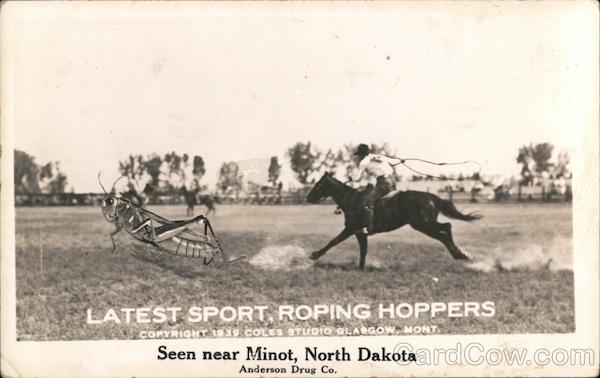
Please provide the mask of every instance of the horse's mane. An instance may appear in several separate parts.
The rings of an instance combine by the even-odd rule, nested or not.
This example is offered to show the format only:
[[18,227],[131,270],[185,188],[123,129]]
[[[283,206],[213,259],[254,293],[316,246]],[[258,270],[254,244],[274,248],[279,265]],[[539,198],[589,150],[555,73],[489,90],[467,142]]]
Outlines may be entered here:
[[334,177],[330,172],[329,174],[328,172],[327,177],[335,183],[340,184],[344,187],[352,190],[356,192],[359,192],[359,190],[355,188],[354,188],[346,183],[343,182]]

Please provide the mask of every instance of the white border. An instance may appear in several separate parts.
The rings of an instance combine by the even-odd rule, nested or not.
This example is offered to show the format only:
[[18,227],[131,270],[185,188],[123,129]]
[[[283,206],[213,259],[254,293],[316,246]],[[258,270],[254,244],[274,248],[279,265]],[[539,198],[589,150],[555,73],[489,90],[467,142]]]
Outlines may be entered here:
[[[70,377],[93,376],[235,376],[241,363],[204,362],[200,360],[188,362],[160,362],[156,360],[157,345],[165,344],[171,349],[214,350],[239,350],[247,346],[263,345],[273,349],[287,349],[291,345],[299,354],[304,346],[319,346],[332,349],[344,344],[349,350],[359,346],[378,348],[385,346],[389,348],[402,341],[410,343],[415,347],[454,347],[459,338],[455,335],[391,337],[352,337],[237,339],[102,341],[42,342],[16,342],[15,281],[13,178],[13,154],[14,132],[12,95],[12,65],[4,62],[11,62],[11,21],[25,11],[34,7],[42,16],[45,9],[56,4],[4,3],[2,7],[1,94],[2,181],[1,196],[2,290],[1,367],[3,376],[57,376]],[[411,365],[400,367],[394,363],[367,364],[358,362],[330,363],[341,376],[447,375],[452,376],[508,375],[541,376],[594,375],[598,373],[599,327],[598,311],[600,307],[599,299],[598,218],[599,211],[598,112],[598,34],[589,32],[598,29],[598,8],[594,2],[565,3],[565,5],[582,7],[581,34],[580,47],[589,57],[588,67],[581,70],[589,75],[589,88],[581,88],[581,97],[576,100],[578,113],[573,115],[573,124],[578,134],[579,147],[573,157],[574,182],[573,227],[576,321],[576,331],[572,334],[562,334],[459,336],[462,343],[476,341],[489,348],[526,346],[531,349],[542,348],[593,348],[596,352],[596,367],[574,370],[572,366],[550,367],[512,368],[508,366],[432,366],[422,367]],[[162,6],[183,7],[187,4],[178,2],[174,4],[145,4],[153,12],[159,12]],[[93,3],[85,7],[78,3],[82,15],[99,4]],[[318,3],[302,6],[331,7],[338,5]],[[120,3],[102,4],[107,7],[120,7]],[[270,3],[259,6],[287,6]],[[271,362],[270,366],[288,366]],[[213,8],[213,3],[199,5]],[[229,11],[230,3],[222,6]],[[361,4],[360,7],[368,8],[370,4]]]

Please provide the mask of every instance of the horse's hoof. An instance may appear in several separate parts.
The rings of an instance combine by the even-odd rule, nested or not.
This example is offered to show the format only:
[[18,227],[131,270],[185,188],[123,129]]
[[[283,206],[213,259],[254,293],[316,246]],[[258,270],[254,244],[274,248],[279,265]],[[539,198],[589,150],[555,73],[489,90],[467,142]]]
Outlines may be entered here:
[[311,260],[316,260],[320,257],[320,253],[319,255],[318,251],[314,251],[314,253],[313,251],[309,257]]

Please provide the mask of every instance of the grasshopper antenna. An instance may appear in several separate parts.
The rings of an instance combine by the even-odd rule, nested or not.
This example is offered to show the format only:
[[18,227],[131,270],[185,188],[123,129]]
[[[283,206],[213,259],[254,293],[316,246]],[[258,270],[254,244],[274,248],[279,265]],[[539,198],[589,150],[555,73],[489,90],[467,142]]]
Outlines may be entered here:
[[113,193],[115,188],[116,183],[121,179],[126,177],[128,176],[122,176],[118,178],[114,183],[111,189],[111,193]]
[[102,189],[107,196],[108,194],[105,189],[101,181],[101,171],[99,171],[98,176],[98,181]]

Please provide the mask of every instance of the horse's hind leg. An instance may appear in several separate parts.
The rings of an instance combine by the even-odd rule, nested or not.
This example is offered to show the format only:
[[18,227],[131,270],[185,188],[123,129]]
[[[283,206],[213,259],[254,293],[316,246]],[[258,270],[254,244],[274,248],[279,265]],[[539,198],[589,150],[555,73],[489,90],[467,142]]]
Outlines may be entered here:
[[446,247],[454,259],[469,259],[469,256],[463,253],[455,244],[452,237],[451,228],[451,223],[446,223],[431,222],[427,223],[411,224],[413,228],[443,243]]
[[[470,256],[464,252],[459,248],[458,248],[454,242],[452,234],[451,225],[450,223],[437,223],[437,227],[440,229],[440,233],[445,234],[447,237],[450,247],[447,247],[455,259],[471,259],[471,256]],[[454,251],[454,253],[451,252]]]

